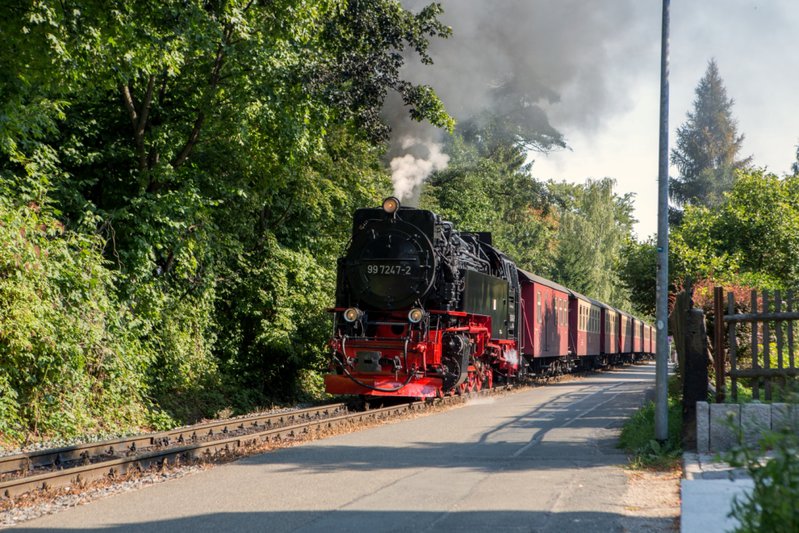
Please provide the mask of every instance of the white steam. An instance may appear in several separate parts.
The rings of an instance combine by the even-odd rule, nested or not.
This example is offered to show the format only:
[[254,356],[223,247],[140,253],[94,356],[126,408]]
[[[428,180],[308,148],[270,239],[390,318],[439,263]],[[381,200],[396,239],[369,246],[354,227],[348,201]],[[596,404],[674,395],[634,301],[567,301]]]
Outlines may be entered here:
[[426,178],[434,172],[446,168],[450,158],[447,154],[443,153],[441,144],[412,137],[404,137],[401,142],[402,150],[408,152],[401,156],[395,157],[391,160],[390,165],[394,190],[394,195],[404,203],[414,203],[418,198],[420,189]]

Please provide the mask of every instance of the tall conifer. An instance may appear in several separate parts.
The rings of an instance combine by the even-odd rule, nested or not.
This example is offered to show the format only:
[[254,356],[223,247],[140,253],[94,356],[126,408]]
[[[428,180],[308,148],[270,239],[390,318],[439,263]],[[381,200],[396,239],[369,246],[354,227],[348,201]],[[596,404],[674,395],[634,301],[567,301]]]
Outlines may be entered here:
[[696,88],[693,111],[687,112],[687,119],[677,130],[676,146],[672,151],[672,162],[679,169],[679,177],[672,178],[670,187],[672,199],[680,205],[700,205],[711,207],[719,205],[723,199],[723,194],[731,189],[735,178],[735,170],[749,165],[751,158],[737,159],[745,136],[737,134],[737,122],[732,115],[734,100],[728,97],[715,60],[711,59],[705,74]]

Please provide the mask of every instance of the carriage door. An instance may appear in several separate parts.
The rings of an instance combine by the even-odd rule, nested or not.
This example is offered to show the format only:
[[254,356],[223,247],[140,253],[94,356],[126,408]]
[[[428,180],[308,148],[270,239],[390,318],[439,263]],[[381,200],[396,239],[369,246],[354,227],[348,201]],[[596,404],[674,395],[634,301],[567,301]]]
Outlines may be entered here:
[[558,316],[557,312],[558,310],[557,295],[553,290],[552,297],[552,307],[551,312],[547,315],[550,317],[548,335],[549,341],[548,346],[555,350],[555,354],[557,354],[558,342],[557,343],[558,325]]
[[519,314],[520,287],[517,269],[513,263],[509,262],[505,262],[509,284],[508,295],[508,320],[506,328],[509,339],[518,340],[519,346],[521,346],[521,338],[517,329],[517,325]]
[[536,312],[536,320],[535,328],[537,333],[535,341],[537,345],[536,355],[541,355],[545,350],[546,343],[543,316],[544,316],[543,303],[541,291],[537,289],[536,294],[536,302],[535,306]]

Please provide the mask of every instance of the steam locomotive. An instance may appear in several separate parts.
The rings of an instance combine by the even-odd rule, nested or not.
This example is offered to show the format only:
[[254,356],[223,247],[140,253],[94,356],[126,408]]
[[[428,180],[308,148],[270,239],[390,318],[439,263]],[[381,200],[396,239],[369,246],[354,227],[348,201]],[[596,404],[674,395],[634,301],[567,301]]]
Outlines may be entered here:
[[528,373],[558,372],[580,366],[593,366],[641,357],[654,352],[654,329],[639,320],[543,278],[517,268],[513,261],[492,246],[490,233],[456,231],[451,224],[431,211],[401,206],[398,198],[388,197],[379,208],[360,208],[354,214],[352,238],[345,255],[338,262],[333,334],[329,344],[332,350],[331,372],[325,376],[326,391],[331,394],[425,398],[467,392],[493,386],[494,382],[513,380]]

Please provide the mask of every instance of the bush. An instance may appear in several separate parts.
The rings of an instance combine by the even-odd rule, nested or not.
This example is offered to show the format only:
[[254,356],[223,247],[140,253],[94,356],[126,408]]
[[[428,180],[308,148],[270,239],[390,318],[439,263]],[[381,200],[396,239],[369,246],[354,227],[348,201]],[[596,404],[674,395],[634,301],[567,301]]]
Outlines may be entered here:
[[[754,488],[750,494],[735,497],[730,515],[738,520],[740,524],[736,531],[741,532],[755,532],[786,533],[799,531],[799,438],[794,431],[782,433],[768,433],[761,440],[757,448],[739,447],[728,455],[727,460],[734,466],[744,467],[754,481]],[[770,449],[770,456],[766,461],[764,458]]]
[[102,243],[99,239],[66,230],[46,208],[34,202],[18,207],[0,198],[0,392],[0,434],[6,442],[29,437],[72,436],[87,432],[103,433],[130,430],[146,422],[145,383],[143,377],[150,358],[132,327],[131,315],[117,300],[114,290],[114,275],[105,265],[101,252]]

